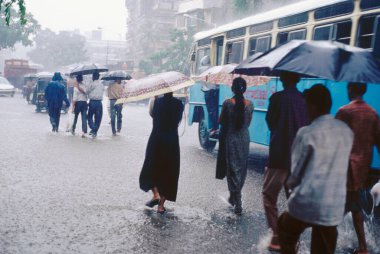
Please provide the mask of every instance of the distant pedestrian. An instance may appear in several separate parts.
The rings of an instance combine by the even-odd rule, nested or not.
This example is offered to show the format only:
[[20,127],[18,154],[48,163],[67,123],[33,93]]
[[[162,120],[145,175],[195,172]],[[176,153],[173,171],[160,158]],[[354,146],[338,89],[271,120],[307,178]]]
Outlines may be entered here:
[[242,78],[238,77],[233,80],[232,90],[234,94],[232,98],[224,101],[219,121],[221,125],[221,133],[218,156],[217,167],[217,178],[222,179],[227,175],[227,182],[230,195],[228,200],[231,205],[234,206],[234,211],[237,215],[242,213],[242,209],[241,192],[245,182],[247,171],[247,166],[249,151],[250,137],[248,129],[251,121],[254,108],[252,102],[245,99],[243,95],[247,88],[246,81]]
[[68,78],[67,83],[67,92],[69,101],[72,103],[74,92],[74,86],[76,82],[76,80],[74,76],[72,75],[71,74]]
[[93,73],[93,79],[91,83],[87,85],[87,92],[89,100],[88,119],[88,124],[91,130],[90,135],[95,138],[99,129],[101,123],[103,112],[103,108],[102,101],[104,93],[104,87],[102,83],[100,82],[99,77],[100,76],[98,72]]
[[64,85],[62,84],[63,80],[61,75],[59,72],[55,72],[52,80],[45,89],[45,99],[47,100],[47,104],[49,116],[52,127],[52,132],[58,132],[60,120],[60,116],[64,100],[66,107],[70,107],[70,103],[68,100],[66,95],[66,91]]
[[115,82],[109,85],[108,89],[107,90],[107,94],[110,101],[111,125],[113,135],[116,136],[116,133],[120,133],[121,132],[122,124],[122,114],[123,104],[115,104],[117,100],[118,99],[122,98],[123,88],[121,84],[121,80],[115,80]]
[[157,212],[163,214],[166,210],[164,206],[166,200],[175,202],[177,197],[178,181],[180,170],[180,152],[178,132],[178,126],[181,120],[184,107],[182,103],[179,99],[174,98],[172,93],[167,93],[161,98],[155,99],[151,114],[153,121],[153,128],[147,146],[144,164],[139,179],[141,189],[147,192],[152,189],[153,195],[153,199],[145,204],[151,208],[158,204]]
[[363,95],[365,94],[367,88],[366,84],[356,83],[348,83],[348,97],[351,102],[347,105],[340,108],[336,116],[336,118],[346,123],[352,130],[354,134],[354,144],[351,152],[350,159],[347,183],[347,195],[346,212],[352,212],[353,222],[358,239],[359,246],[355,253],[362,254],[367,254],[368,252],[366,243],[363,219],[361,212],[360,199],[360,194],[366,187],[367,178],[369,173],[373,155],[373,148],[375,144],[380,150],[380,122],[379,117],[374,109],[367,104],[363,99]]
[[278,214],[277,201],[281,190],[289,174],[290,166],[290,160],[291,148],[293,141],[298,129],[308,124],[309,120],[306,110],[306,106],[304,98],[301,92],[299,92],[296,86],[300,79],[299,74],[288,72],[282,72],[280,77],[284,90],[273,94],[270,98],[266,117],[266,121],[270,131],[269,157],[268,164],[264,174],[263,195],[263,201],[265,213],[269,227],[271,228],[273,235],[268,250],[279,251],[280,248],[277,235],[277,226]]
[[322,84],[317,84],[304,92],[308,111],[312,122],[309,126],[301,128],[298,132],[293,144],[291,158],[291,172],[286,184],[290,194],[288,201],[288,211],[283,213],[278,219],[278,234],[282,254],[297,254],[297,244],[302,233],[308,227],[312,227],[311,254],[331,254],[335,253],[338,232],[337,227],[343,219],[346,195],[346,183],[349,157],[353,142],[353,134],[350,128],[343,122],[335,119],[329,114],[332,103],[330,92]]
[[76,81],[74,89],[73,104],[74,119],[72,129],[71,131],[73,135],[75,135],[75,131],[78,118],[79,114],[81,114],[82,128],[82,137],[84,137],[87,132],[87,97],[86,93],[87,89],[85,85],[83,83],[83,76],[81,75],[77,75],[76,77]]

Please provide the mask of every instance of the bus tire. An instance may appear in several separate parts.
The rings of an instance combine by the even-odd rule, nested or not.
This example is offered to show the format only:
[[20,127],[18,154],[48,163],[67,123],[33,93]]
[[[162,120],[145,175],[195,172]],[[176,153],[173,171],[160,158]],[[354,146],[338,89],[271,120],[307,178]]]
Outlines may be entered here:
[[211,141],[209,138],[208,125],[206,120],[203,114],[200,117],[198,128],[198,134],[199,140],[201,147],[209,152],[212,152],[216,145],[216,141]]

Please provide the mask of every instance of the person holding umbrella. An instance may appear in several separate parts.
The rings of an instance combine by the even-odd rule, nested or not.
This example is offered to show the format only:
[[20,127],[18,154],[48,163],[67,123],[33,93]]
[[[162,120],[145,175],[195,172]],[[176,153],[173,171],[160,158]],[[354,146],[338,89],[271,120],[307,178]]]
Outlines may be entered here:
[[309,123],[309,119],[306,110],[306,106],[304,98],[301,92],[299,92],[296,86],[301,77],[296,73],[283,71],[280,75],[280,79],[283,84],[284,90],[273,94],[270,98],[266,117],[266,121],[271,132],[269,148],[269,154],[268,165],[264,173],[263,198],[264,209],[269,227],[272,229],[273,235],[271,242],[268,249],[278,251],[280,250],[277,233],[277,224],[278,216],[277,201],[281,190],[289,174],[290,168],[290,157],[293,140],[299,128],[303,127]]
[[122,124],[122,114],[123,104],[116,104],[116,101],[122,97],[123,92],[123,88],[121,84],[121,79],[117,79],[115,78],[113,83],[110,84],[107,89],[107,95],[110,101],[111,117],[111,127],[113,136],[114,136],[118,135],[115,133],[119,133],[121,132]]
[[153,194],[153,198],[145,204],[149,207],[153,207],[158,204],[157,212],[162,215],[166,210],[164,206],[166,200],[175,202],[177,197],[178,181],[180,170],[180,153],[178,131],[178,126],[181,120],[184,107],[181,101],[173,97],[173,93],[166,93],[163,97],[156,99],[154,103],[151,115],[153,119],[153,128],[147,146],[145,158],[142,170],[139,178],[140,188],[146,192],[152,190]]
[[86,93],[87,89],[85,85],[83,83],[83,76],[80,74],[76,76],[76,82],[74,90],[73,103],[73,107],[74,119],[71,131],[72,134],[75,135],[75,130],[79,114],[81,114],[82,126],[82,136],[84,139],[86,132],[87,134],[87,98],[88,98]]
[[63,80],[61,75],[59,72],[55,72],[51,82],[50,81],[48,85],[45,89],[45,97],[47,101],[48,110],[53,133],[54,132],[58,132],[60,120],[60,115],[63,103],[64,100],[67,108],[68,107],[70,106],[70,102],[67,98],[66,91],[64,86],[62,83]]
[[104,87],[102,83],[100,82],[99,77],[99,72],[94,72],[92,76],[92,81],[87,87],[87,92],[89,100],[88,119],[88,124],[91,130],[90,135],[95,138],[99,129],[101,123],[103,112],[103,107],[102,102],[104,91]]

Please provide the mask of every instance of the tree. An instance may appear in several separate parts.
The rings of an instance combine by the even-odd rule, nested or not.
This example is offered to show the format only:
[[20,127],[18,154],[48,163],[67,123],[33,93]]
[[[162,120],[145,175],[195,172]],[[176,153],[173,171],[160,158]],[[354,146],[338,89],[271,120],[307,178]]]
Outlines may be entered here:
[[187,30],[173,29],[170,33],[170,39],[173,43],[172,45],[162,50],[155,53],[150,56],[148,61],[140,61],[139,67],[144,70],[146,74],[155,73],[163,71],[178,71],[187,74],[188,70],[188,64],[189,60],[188,57],[191,49],[194,31],[191,27]]
[[56,33],[48,29],[40,31],[36,36],[35,40],[36,44],[36,48],[29,53],[29,57],[35,62],[44,65],[46,69],[51,70],[56,70],[64,66],[80,62],[87,60],[86,52],[85,47],[85,38],[82,36],[73,32],[63,31]]
[[28,18],[26,13],[25,2],[24,0],[0,0],[0,13],[2,14],[1,19],[1,20],[5,19],[5,24],[9,25],[11,21],[11,16],[15,15],[14,14],[12,10],[14,10],[13,5],[17,3],[19,11],[18,10],[19,17],[19,21],[21,25],[25,25],[27,22]]
[[22,24],[20,15],[14,9],[10,9],[9,11],[12,18],[6,22],[6,17],[3,12],[0,12],[0,49],[11,48],[18,42],[20,42],[25,46],[32,45],[32,40],[30,39],[31,35],[34,35],[40,28],[39,24],[33,17],[30,13],[26,13],[26,19],[29,21],[23,24]]

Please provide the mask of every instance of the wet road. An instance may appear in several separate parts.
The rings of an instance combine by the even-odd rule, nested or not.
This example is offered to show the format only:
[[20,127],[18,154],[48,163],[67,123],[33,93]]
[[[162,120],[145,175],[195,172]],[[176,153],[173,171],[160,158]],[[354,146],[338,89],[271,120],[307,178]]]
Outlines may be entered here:
[[[268,233],[261,200],[262,175],[267,153],[266,147],[252,146],[249,164],[249,171],[243,193],[243,202],[244,214],[236,217],[223,200],[228,194],[226,182],[215,179],[216,153],[210,154],[198,147],[197,126],[186,127],[184,135],[180,138],[181,152],[181,172],[177,202],[166,204],[170,211],[166,216],[157,215],[154,211],[146,209],[143,204],[152,196],[139,190],[138,179],[144,157],[146,145],[151,129],[151,120],[147,112],[147,108],[141,105],[127,105],[123,111],[123,128],[120,136],[112,137],[108,116],[105,109],[102,125],[97,139],[85,138],[65,132],[68,115],[62,115],[59,134],[52,134],[47,113],[34,113],[34,107],[26,104],[19,94],[14,98],[0,98],[0,253],[221,253],[267,253],[263,247],[268,239]],[[355,246],[356,242],[348,217],[346,222],[339,229],[338,253],[348,253],[349,248]],[[374,253],[380,253],[380,249],[375,245],[379,238],[378,229],[380,224],[377,220],[375,227],[376,233],[369,242]],[[308,253],[310,231],[306,231],[301,240],[301,253]],[[285,207],[285,198],[282,194],[280,206],[283,211]],[[180,132],[184,130],[184,125],[180,125]],[[80,133],[80,122],[76,133]]]

